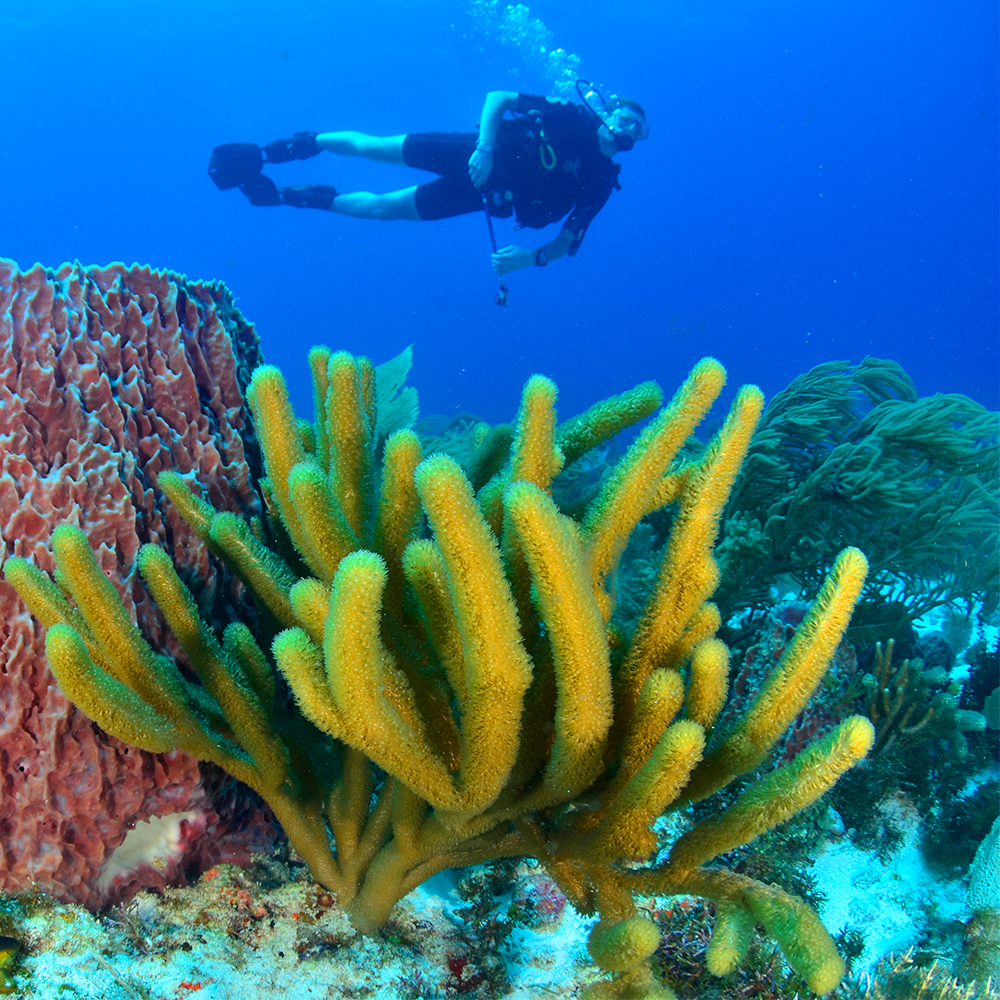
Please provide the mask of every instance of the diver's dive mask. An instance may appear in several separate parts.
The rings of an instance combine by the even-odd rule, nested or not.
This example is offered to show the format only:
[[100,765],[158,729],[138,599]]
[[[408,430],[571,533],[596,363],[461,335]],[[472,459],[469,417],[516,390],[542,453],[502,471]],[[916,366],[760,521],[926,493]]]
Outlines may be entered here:
[[625,151],[632,149],[636,141],[646,138],[649,131],[648,126],[641,116],[629,107],[620,105],[611,115],[612,124],[607,125],[612,133],[614,143],[617,149]]
[[627,151],[632,149],[636,141],[647,138],[649,132],[649,128],[644,118],[615,94],[606,99],[598,87],[589,81],[578,79],[576,83],[577,92],[586,108],[607,128],[617,151]]

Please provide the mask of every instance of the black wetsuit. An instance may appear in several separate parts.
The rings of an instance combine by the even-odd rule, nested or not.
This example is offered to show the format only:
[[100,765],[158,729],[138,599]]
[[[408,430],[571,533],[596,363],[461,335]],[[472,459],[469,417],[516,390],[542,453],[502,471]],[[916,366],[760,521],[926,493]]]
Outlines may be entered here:
[[[563,226],[575,234],[568,253],[575,254],[589,225],[618,184],[620,166],[602,153],[597,135],[598,121],[583,106],[529,94],[518,94],[514,118],[502,119],[495,144],[493,169],[484,188],[491,214],[503,218],[515,213],[520,227],[542,228],[570,213]],[[432,220],[483,210],[482,194],[468,177],[468,162],[479,138],[476,133],[410,133],[404,138],[402,155],[406,164],[442,175],[435,180],[416,187],[415,206],[421,219]]]

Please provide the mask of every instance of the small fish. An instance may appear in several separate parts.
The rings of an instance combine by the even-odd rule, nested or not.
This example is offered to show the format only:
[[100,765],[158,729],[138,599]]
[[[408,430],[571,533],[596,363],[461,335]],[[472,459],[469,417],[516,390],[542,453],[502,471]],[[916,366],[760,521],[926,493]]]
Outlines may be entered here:
[[5,936],[0,936],[0,974],[4,973],[11,969],[15,963],[21,947],[20,942],[14,938]]
[[0,936],[0,995],[9,995],[18,991],[13,977],[16,970],[19,952],[21,951],[21,944],[17,939],[6,936]]

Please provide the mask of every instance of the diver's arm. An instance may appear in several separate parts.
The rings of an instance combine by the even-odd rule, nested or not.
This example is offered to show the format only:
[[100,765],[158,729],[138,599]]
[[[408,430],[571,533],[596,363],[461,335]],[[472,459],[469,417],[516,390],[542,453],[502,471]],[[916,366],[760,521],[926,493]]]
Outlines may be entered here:
[[559,232],[553,240],[536,249],[509,246],[504,248],[492,255],[493,267],[495,272],[499,274],[505,274],[534,264],[539,249],[545,253],[549,262],[566,255],[576,236],[574,232],[564,227]]
[[478,147],[487,146],[491,148],[495,145],[500,122],[505,112],[515,108],[519,96],[516,92],[495,91],[487,93],[480,119]]
[[476,148],[469,160],[469,176],[476,188],[481,190],[492,171],[493,163],[493,152],[501,120],[505,111],[512,110],[516,107],[518,96],[517,92],[494,91],[488,93],[481,113],[479,137]]

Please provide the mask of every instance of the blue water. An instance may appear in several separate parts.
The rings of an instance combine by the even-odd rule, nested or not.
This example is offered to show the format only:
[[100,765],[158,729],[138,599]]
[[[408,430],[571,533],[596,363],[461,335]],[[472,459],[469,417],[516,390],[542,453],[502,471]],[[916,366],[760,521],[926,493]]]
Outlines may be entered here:
[[[383,361],[412,341],[423,413],[471,410],[492,421],[512,417],[524,378],[538,370],[557,380],[562,416],[650,377],[672,391],[697,357],[711,352],[727,366],[732,386],[756,381],[769,397],[817,362],[876,355],[901,361],[922,393],[961,392],[998,407],[997,199],[997,8],[995,0],[811,4],[799,1],[543,2],[530,5],[557,45],[580,56],[582,73],[642,102],[650,117],[651,137],[621,157],[623,185],[594,222],[577,257],[510,275],[511,308],[496,307],[485,221],[479,214],[436,223],[377,223],[288,208],[251,208],[239,192],[218,192],[205,172],[212,146],[240,139],[262,143],[301,130],[355,129],[380,134],[473,127],[488,89],[547,90],[521,50],[474,31],[468,0],[339,0],[333,3],[59,3],[6,5],[0,13],[0,65],[5,95],[0,143],[0,254],[21,264],[139,262],[227,282],[261,335],[266,359],[287,371],[303,413],[308,413],[304,352],[320,341]],[[280,184],[312,182],[383,192],[426,178],[407,169],[324,156],[269,170]],[[500,243],[541,244],[553,236],[498,222]]]

